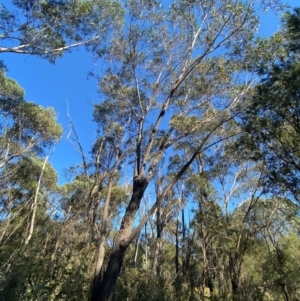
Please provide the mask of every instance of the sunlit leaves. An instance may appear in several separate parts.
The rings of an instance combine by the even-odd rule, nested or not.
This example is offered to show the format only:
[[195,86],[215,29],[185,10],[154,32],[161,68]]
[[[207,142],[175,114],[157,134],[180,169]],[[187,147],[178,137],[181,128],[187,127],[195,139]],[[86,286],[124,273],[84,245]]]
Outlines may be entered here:
[[20,87],[18,83],[14,80],[10,78],[7,78],[4,72],[0,70],[0,100],[8,102],[13,99],[18,100],[22,99],[24,96],[24,91],[22,87]]
[[0,10],[1,17],[0,28],[0,39],[1,43],[0,52],[7,52],[24,53],[38,55],[44,57],[54,63],[56,57],[62,55],[64,50],[84,44],[88,45],[96,52],[101,53],[100,49],[105,43],[98,43],[100,38],[104,41],[115,29],[122,25],[122,11],[120,1],[95,0],[91,1],[58,1],[54,0],[44,1],[45,0],[31,1],[27,0],[25,1],[13,1],[13,5],[7,6],[2,4]]
[[0,165],[1,166],[27,152],[34,152],[39,155],[43,154],[46,149],[54,145],[59,140],[62,133],[62,127],[57,123],[56,114],[53,108],[43,108],[43,107],[24,100],[24,90],[19,86],[17,82],[5,76],[4,72],[0,71],[0,76],[1,80],[0,87]]

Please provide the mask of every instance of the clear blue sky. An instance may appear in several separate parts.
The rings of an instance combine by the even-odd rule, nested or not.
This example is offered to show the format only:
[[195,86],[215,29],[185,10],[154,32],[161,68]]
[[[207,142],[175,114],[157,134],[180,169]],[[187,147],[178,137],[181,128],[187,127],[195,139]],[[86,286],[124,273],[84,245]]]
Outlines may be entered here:
[[31,101],[46,107],[53,107],[57,113],[59,123],[63,126],[65,132],[54,153],[51,157],[50,161],[61,176],[63,168],[70,166],[76,163],[80,162],[80,158],[65,136],[69,131],[69,124],[67,116],[67,100],[69,105],[69,111],[83,146],[86,153],[88,153],[96,132],[96,126],[92,121],[93,105],[99,101],[99,96],[97,93],[97,82],[94,78],[87,79],[88,72],[92,69],[98,70],[90,56],[90,53],[86,53],[83,49],[75,50],[71,53],[65,53],[64,57],[57,60],[55,65],[51,64],[47,61],[33,56],[10,54],[5,54],[1,56],[9,69],[7,76],[14,78],[25,89],[26,95],[26,100]]
[[[58,115],[58,121],[65,128],[65,133],[62,139],[56,147],[56,149],[50,160],[54,167],[58,172],[61,180],[63,181],[63,169],[81,161],[80,157],[65,137],[69,130],[67,115],[67,99],[69,104],[70,112],[81,142],[84,148],[85,153],[88,154],[95,137],[96,131],[96,126],[92,121],[92,117],[93,105],[101,100],[97,92],[97,82],[93,78],[87,79],[87,75],[90,70],[98,71],[102,67],[98,65],[91,59],[91,55],[87,53],[82,48],[66,54],[53,65],[46,61],[33,56],[13,54],[2,54],[0,58],[5,62],[9,69],[7,76],[14,78],[26,90],[26,100],[35,102],[46,107],[53,107],[56,111]],[[269,36],[278,29],[279,19],[272,14],[262,15],[260,31],[260,35],[265,36]],[[299,0],[285,1],[293,7],[300,6]],[[8,0],[1,1],[4,5]]]

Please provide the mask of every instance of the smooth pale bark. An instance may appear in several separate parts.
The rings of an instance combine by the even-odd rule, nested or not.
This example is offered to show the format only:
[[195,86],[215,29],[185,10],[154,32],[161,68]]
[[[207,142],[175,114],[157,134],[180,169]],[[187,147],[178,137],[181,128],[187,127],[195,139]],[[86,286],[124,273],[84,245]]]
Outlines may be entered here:
[[147,271],[148,265],[148,251],[147,236],[148,236],[147,233],[147,222],[145,225],[145,235],[144,233],[145,237],[145,267],[144,267]]
[[110,178],[107,189],[107,193],[103,210],[102,221],[101,226],[100,239],[98,255],[95,270],[93,285],[92,292],[92,296],[91,301],[97,300],[97,296],[99,295],[101,276],[101,271],[104,259],[105,253],[105,246],[107,235],[107,227],[108,209],[111,197],[112,186],[113,182],[113,177],[110,177]]
[[[119,161],[119,148],[117,148],[116,151],[114,166],[112,168],[111,173],[109,177],[106,195],[105,201],[103,209],[102,219],[100,231],[100,239],[97,259],[95,268],[95,272],[94,277],[92,289],[92,295],[91,300],[94,301],[98,300],[98,297],[100,293],[101,276],[101,272],[105,255],[105,247],[107,236],[107,229],[108,211],[110,203],[114,179],[117,174],[117,168]],[[103,138],[100,145],[99,156],[101,151],[103,144],[104,139]],[[94,220],[95,223],[95,217]]]
[[29,233],[24,243],[26,245],[29,243],[32,237],[34,229],[36,214],[38,200],[38,196],[40,188],[41,182],[43,175],[49,156],[47,156],[44,161],[37,185],[37,186],[33,202],[32,207],[32,214],[30,224]]
[[95,37],[86,41],[71,44],[63,47],[59,47],[54,49],[34,50],[29,49],[33,45],[27,44],[23,44],[18,46],[12,47],[0,47],[0,53],[11,53],[24,54],[29,55],[27,54],[35,55],[56,54],[58,54],[64,51],[66,51],[92,42],[93,41],[97,40],[100,36],[95,36]]
[[164,226],[164,224],[162,220],[161,219],[161,211],[160,207],[158,207],[157,214],[157,218],[156,225],[157,233],[156,244],[153,261],[152,272],[153,275],[160,275],[160,266],[159,262],[162,248],[162,234]]
[[175,267],[176,277],[179,273],[179,221],[177,218],[176,225],[175,237],[176,245],[175,262]]
[[289,301],[291,300],[289,294],[288,290],[287,289],[286,283],[281,283],[281,285],[283,293],[285,300],[285,301]]
[[139,245],[139,234],[136,239],[135,248],[134,256],[133,261],[133,267],[136,267],[137,257],[138,257]]
[[162,244],[161,237],[157,237],[156,242],[155,250],[153,259],[152,274],[155,275],[153,276],[160,275],[160,269],[159,260],[161,252],[162,246]]
[[182,243],[182,273],[184,281],[185,281],[186,277],[187,267],[187,249],[186,232],[184,216],[184,209],[181,210],[182,226]]

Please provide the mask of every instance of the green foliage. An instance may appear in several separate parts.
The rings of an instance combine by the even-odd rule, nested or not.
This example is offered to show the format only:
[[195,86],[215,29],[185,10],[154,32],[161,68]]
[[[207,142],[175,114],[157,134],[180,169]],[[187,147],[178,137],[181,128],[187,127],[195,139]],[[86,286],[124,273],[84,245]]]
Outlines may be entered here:
[[[90,281],[93,272],[92,265],[94,261],[93,256],[95,249],[87,246],[81,243],[82,235],[75,231],[74,225],[69,224],[64,228],[62,224],[56,223],[48,217],[42,218],[38,217],[37,222],[36,233],[29,246],[25,249],[14,243],[8,244],[1,248],[1,262],[0,277],[1,297],[8,301],[23,300],[67,300],[85,300],[89,297]],[[11,237],[12,242],[19,240],[15,233]]]
[[[26,22],[18,23],[17,16],[2,5],[0,28],[5,34],[0,39],[12,39],[12,33],[18,24],[16,35],[30,46],[18,46],[21,50],[54,59],[68,41],[80,42],[93,36],[96,30],[106,30],[112,41],[104,52],[97,52],[106,59],[105,72],[98,86],[104,100],[95,106],[94,119],[98,126],[97,138],[91,150],[91,159],[69,169],[70,181],[58,188],[56,171],[40,156],[60,138],[61,128],[56,122],[54,111],[25,101],[23,88],[0,71],[0,289],[1,298],[8,301],[39,300],[89,300],[100,236],[106,236],[103,270],[108,266],[109,249],[120,243],[120,234],[128,224],[134,228],[147,211],[153,199],[159,203],[134,245],[125,245],[131,230],[129,226],[121,246],[128,249],[112,300],[153,301],[247,300],[251,301],[282,300],[289,294],[291,300],[299,299],[299,273],[297,269],[300,263],[299,214],[297,205],[299,172],[299,82],[298,40],[299,11],[286,15],[284,20],[286,36],[279,32],[270,39],[254,39],[257,19],[247,1],[173,1],[168,9],[158,1],[126,1],[126,26],[116,34],[109,28],[113,18],[121,18],[120,2],[111,1],[13,1],[14,5],[24,14]],[[102,215],[110,178],[112,186],[106,224]],[[124,186],[123,164],[127,173],[134,164],[133,185]],[[232,146],[241,129],[249,134],[240,138],[236,151]],[[256,82],[255,71],[265,78],[254,88],[250,86]],[[194,161],[188,165],[183,176],[178,172],[194,155]],[[124,211],[128,213],[118,229],[120,216]],[[271,184],[278,194],[275,198],[269,193]],[[136,200],[124,210],[124,204],[137,196]],[[26,242],[32,224],[34,228],[30,242]],[[187,213],[185,203],[194,209]],[[139,208],[145,196],[145,208]],[[232,208],[235,200],[239,205]]]
[[158,278],[153,277],[149,272],[132,268],[128,268],[121,276],[118,280],[116,288],[115,293],[112,300],[115,301],[127,300],[138,301],[166,301],[170,300],[183,301],[187,300],[200,301],[200,294],[195,290],[195,295],[193,299],[190,299],[191,291],[187,284],[182,285],[180,293],[176,292],[174,284],[172,284],[171,279],[165,278],[164,277]]
[[295,8],[292,13],[288,12],[284,15],[283,19],[283,23],[287,40],[288,47],[291,51],[296,53],[299,52],[300,48],[299,40],[300,36],[299,34],[300,22],[300,8]]
[[[62,133],[61,126],[57,124],[55,116],[55,112],[53,108],[48,108],[44,109],[42,106],[38,106],[33,103],[22,102],[18,108],[14,108],[11,112],[11,116],[17,121],[15,125],[12,129],[13,132],[19,132],[23,130],[25,136],[37,136],[36,139],[41,141],[44,147],[45,145],[53,143],[59,139]],[[21,124],[21,128],[17,123]]]
[[295,34],[296,29],[299,24],[299,10],[295,10],[293,14],[286,14],[284,21],[286,35],[285,48],[288,55],[281,61],[274,63],[272,69],[265,71],[263,80],[256,88],[255,93],[251,101],[251,105],[242,117],[242,123],[244,130],[250,134],[241,138],[241,145],[245,145],[248,148],[250,156],[255,160],[259,160],[264,157],[264,163],[268,172],[265,177],[265,179],[272,189],[281,193],[286,190],[292,193],[297,200],[299,196],[297,184],[299,177],[299,160],[300,156],[299,143],[299,91],[300,87],[298,77],[299,79],[300,66],[298,54],[298,49],[295,44],[297,37]]
[[[19,244],[24,237],[27,230],[26,225],[29,219],[32,210],[33,202],[37,192],[38,183],[41,177],[40,185],[41,186],[38,192],[37,199],[37,211],[36,209],[37,218],[41,220],[41,224],[48,219],[46,212],[47,208],[49,205],[49,195],[57,191],[56,180],[57,182],[57,174],[51,165],[48,162],[43,170],[44,160],[42,159],[31,156],[23,156],[20,160],[14,163],[8,164],[2,172],[8,176],[2,183],[7,185],[7,187],[3,188],[0,195],[1,213],[1,217],[2,223],[1,227],[3,232],[0,241],[13,244]],[[15,243],[12,242],[13,237],[15,238]],[[14,236],[11,236],[13,232]]]
[[1,19],[0,26],[0,52],[11,52],[37,55],[45,58],[54,63],[57,56],[61,56],[64,50],[84,44],[91,47],[96,51],[100,39],[104,40],[112,31],[122,23],[122,9],[119,1],[94,0],[92,1],[70,1],[42,0],[34,1],[28,0],[24,1],[14,0],[12,5],[8,7],[1,3],[0,10]]
[[[45,159],[37,156],[42,155],[59,140],[62,133],[62,127],[57,123],[54,110],[50,108],[45,108],[24,100],[24,90],[13,80],[6,77],[4,72],[0,70],[0,159],[1,185],[2,189],[0,195],[0,251],[2,255],[0,259],[0,279],[1,295],[6,300],[31,300],[40,296],[46,280],[46,271],[40,269],[42,265],[49,272],[50,258],[47,263],[44,261],[45,249],[52,239],[52,246],[54,241],[50,234],[54,225],[49,216],[49,210],[52,196],[57,192],[57,175],[50,163],[45,163]],[[33,231],[29,248],[24,248],[24,242],[29,233],[32,224]]]
[[16,163],[10,164],[10,168],[15,171],[14,176],[14,182],[18,182],[18,185],[33,192],[36,188],[37,183],[42,173],[42,186],[46,189],[50,190],[56,188],[57,179],[57,175],[55,171],[51,165],[47,163],[43,171],[44,160],[39,158],[24,156]]
[[197,117],[198,116],[180,116],[176,115],[171,119],[170,124],[173,127],[180,133],[188,133],[194,130],[195,127],[197,127],[197,123],[200,122]]
[[24,100],[24,90],[13,80],[5,76],[4,72],[0,71],[1,82],[0,85],[0,143],[1,155],[0,160],[1,166],[7,162],[19,156],[25,152],[32,151],[39,155],[43,154],[46,149],[50,147],[58,141],[62,133],[62,129],[56,120],[56,115],[53,108],[46,108]]
[[18,100],[23,99],[23,98],[25,94],[23,88],[21,88],[15,80],[6,77],[4,71],[0,70],[0,99],[3,101],[8,100],[6,101],[13,100]]

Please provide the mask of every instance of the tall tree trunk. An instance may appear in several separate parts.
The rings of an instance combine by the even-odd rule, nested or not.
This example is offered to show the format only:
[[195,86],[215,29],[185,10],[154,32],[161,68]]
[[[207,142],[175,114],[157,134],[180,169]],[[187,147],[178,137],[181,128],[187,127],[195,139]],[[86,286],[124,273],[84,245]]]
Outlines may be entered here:
[[104,206],[101,226],[100,239],[98,255],[95,270],[93,285],[92,290],[92,301],[97,300],[97,297],[99,293],[100,287],[101,275],[101,271],[104,259],[105,253],[105,246],[107,234],[107,227],[108,209],[111,197],[111,193],[113,180],[113,176],[111,176],[109,180],[106,197]]
[[[167,194],[173,186],[180,178],[192,163],[201,150],[203,145],[201,144],[186,163],[180,169],[173,180],[169,184],[156,202],[151,208],[135,230],[132,231],[134,219],[137,211],[139,209],[141,200],[152,176],[154,167],[152,166],[149,171],[147,177],[145,177],[137,173],[134,179],[131,199],[126,209],[126,211],[122,221],[116,244],[111,253],[107,268],[100,286],[98,296],[99,297],[91,301],[111,301],[113,291],[120,271],[123,263],[124,254],[129,245],[134,239],[150,216],[152,214],[153,214],[159,203]],[[164,109],[162,109],[161,118],[164,114]]]
[[175,241],[176,245],[175,248],[175,270],[176,274],[175,285],[176,290],[178,290],[179,292],[180,287],[179,274],[180,270],[179,272],[179,218],[178,216],[176,223]]
[[281,286],[285,301],[290,301],[289,293],[287,288],[286,283],[281,283]]
[[155,275],[153,276],[160,275],[160,268],[159,261],[161,250],[162,245],[161,238],[157,236],[156,243],[154,254],[152,270],[152,274]]
[[136,239],[135,248],[134,256],[133,261],[133,267],[136,267],[137,260],[139,247],[139,234]]
[[107,268],[104,275],[98,290],[93,295],[91,301],[111,301],[113,291],[119,274],[122,266],[125,252],[129,245],[139,232],[135,232],[132,236],[132,231],[133,223],[136,213],[139,208],[141,200],[145,191],[147,187],[147,183],[143,180],[135,179],[133,187],[133,193],[130,201],[127,207],[123,220],[122,220],[120,229],[116,244],[111,252]]
[[175,248],[176,247],[175,261],[175,265],[176,277],[179,273],[179,237],[178,239],[179,233],[178,234],[179,230],[179,222],[177,218],[176,225],[176,230],[175,234],[176,244]]
[[202,271],[203,279],[203,287],[208,287],[210,291],[210,295],[212,300],[213,300],[213,293],[214,288],[213,277],[211,270],[211,256],[210,252],[211,248],[211,243],[209,242],[210,238],[207,233],[206,228],[202,220],[201,225],[202,241],[203,241],[202,245],[203,267],[203,273]]
[[100,286],[99,284],[99,289],[92,297],[92,301],[110,301],[112,297],[113,290],[115,286],[116,282],[122,266],[125,252],[128,246],[121,246],[119,242],[117,244],[112,251],[110,255],[110,257],[107,268],[102,281]]
[[38,180],[37,187],[35,193],[33,202],[32,207],[32,213],[29,231],[29,233],[24,243],[26,245],[29,243],[32,237],[34,229],[36,214],[37,207],[38,203],[38,196],[40,189],[40,187],[44,171],[49,157],[49,154],[45,159],[43,164],[41,172]]
[[156,243],[153,261],[152,272],[153,275],[160,275],[160,269],[159,260],[161,252],[162,244],[162,243],[161,239],[164,226],[164,224],[162,220],[161,219],[161,210],[160,205],[157,210],[157,215],[156,226],[157,232]]
[[240,301],[239,286],[239,274],[236,269],[236,260],[232,254],[230,254],[229,259],[229,265],[230,277],[232,288],[232,300],[235,301]]
[[147,270],[148,268],[148,248],[147,235],[148,237],[147,230],[147,224],[146,222],[144,227],[145,233],[144,232],[145,239],[145,262],[144,269]]
[[184,210],[183,208],[181,212],[182,220],[182,269],[183,281],[187,280],[186,279],[186,275],[187,261],[187,254],[186,237],[186,232],[185,223],[184,214]]

